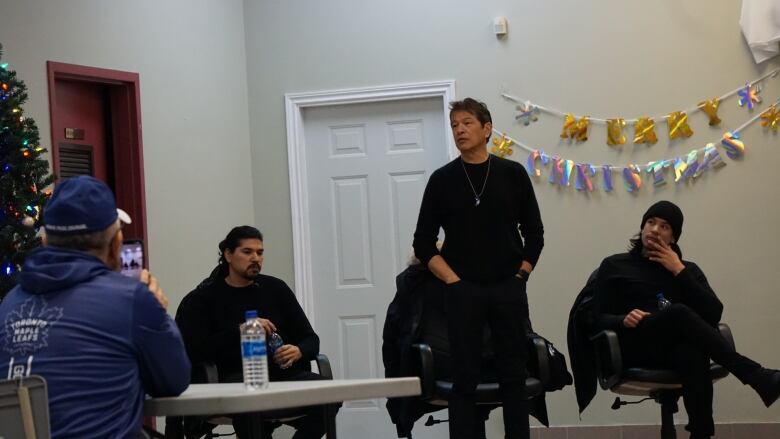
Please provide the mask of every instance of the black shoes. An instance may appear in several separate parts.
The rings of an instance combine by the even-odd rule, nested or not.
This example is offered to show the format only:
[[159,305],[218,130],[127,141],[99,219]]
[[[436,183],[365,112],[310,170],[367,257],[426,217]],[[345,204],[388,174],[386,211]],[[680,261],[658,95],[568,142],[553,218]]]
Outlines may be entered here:
[[763,368],[756,372],[756,376],[751,381],[750,385],[759,395],[764,403],[767,407],[771,406],[780,396],[780,370],[768,369]]

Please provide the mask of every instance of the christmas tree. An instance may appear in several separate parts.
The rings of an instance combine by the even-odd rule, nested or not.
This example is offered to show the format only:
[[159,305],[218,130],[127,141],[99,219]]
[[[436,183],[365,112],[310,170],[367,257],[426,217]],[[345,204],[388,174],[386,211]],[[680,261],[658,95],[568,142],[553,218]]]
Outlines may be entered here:
[[48,160],[42,157],[47,150],[40,146],[38,129],[33,119],[25,117],[22,106],[27,100],[27,89],[23,81],[17,79],[16,74],[2,59],[2,45],[0,45],[0,301],[15,284],[16,277],[27,253],[41,244],[37,233],[40,226],[40,212],[49,194],[43,190],[52,183],[53,177],[50,173]]

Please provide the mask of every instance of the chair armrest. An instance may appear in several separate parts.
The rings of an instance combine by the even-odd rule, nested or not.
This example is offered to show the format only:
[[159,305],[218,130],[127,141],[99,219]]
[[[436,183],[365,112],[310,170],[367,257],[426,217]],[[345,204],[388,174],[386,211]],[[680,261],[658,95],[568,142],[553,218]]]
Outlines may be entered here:
[[216,364],[211,362],[201,362],[193,365],[192,370],[192,383],[219,383],[218,370]]
[[330,362],[328,358],[325,354],[321,353],[317,355],[316,360],[317,365],[319,374],[323,377],[331,380],[333,379],[333,375]]
[[549,359],[550,354],[547,349],[547,345],[542,337],[535,337],[533,336],[528,339],[529,345],[528,347],[529,351],[529,363],[527,367],[532,377],[536,373],[535,377],[540,380],[544,388],[547,388],[551,378]]
[[434,363],[432,351],[429,345],[425,344],[412,344],[413,356],[419,359],[419,375],[421,383],[421,398],[424,400],[432,398],[434,394],[435,384],[435,380]]
[[718,328],[720,332],[720,333],[726,340],[730,345],[733,348],[735,348],[735,344],[733,336],[730,328],[727,324],[723,323],[719,323]]
[[612,330],[604,330],[591,337],[594,346],[600,385],[604,389],[609,389],[615,385],[621,378],[623,369],[622,356],[617,333]]

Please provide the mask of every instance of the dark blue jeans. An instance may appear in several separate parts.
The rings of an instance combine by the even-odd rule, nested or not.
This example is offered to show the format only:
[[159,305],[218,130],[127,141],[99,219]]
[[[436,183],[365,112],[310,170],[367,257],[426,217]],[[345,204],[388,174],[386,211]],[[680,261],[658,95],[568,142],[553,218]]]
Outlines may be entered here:
[[450,439],[475,439],[479,430],[476,425],[477,419],[475,391],[480,379],[480,372],[483,329],[486,324],[490,329],[504,414],[505,438],[510,439],[529,439],[528,407],[525,395],[526,363],[527,359],[526,342],[528,307],[525,281],[514,276],[499,282],[479,283],[462,280],[445,288],[445,297],[453,376],[453,396],[449,403]]

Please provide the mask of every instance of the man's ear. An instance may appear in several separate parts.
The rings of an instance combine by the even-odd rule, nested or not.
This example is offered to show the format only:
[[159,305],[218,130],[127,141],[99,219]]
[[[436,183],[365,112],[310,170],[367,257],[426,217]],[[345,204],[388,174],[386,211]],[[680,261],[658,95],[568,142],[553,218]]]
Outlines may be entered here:
[[121,250],[121,246],[124,238],[120,227],[113,236],[109,243],[107,254],[103,254],[102,258],[105,264],[109,266],[113,270],[118,271],[121,267],[121,258],[120,254]]
[[112,240],[112,250],[119,250],[122,244],[123,240],[123,235],[120,229],[114,236]]
[[119,255],[123,241],[123,234],[120,228],[114,235],[110,242],[109,249],[109,255],[112,257]]

